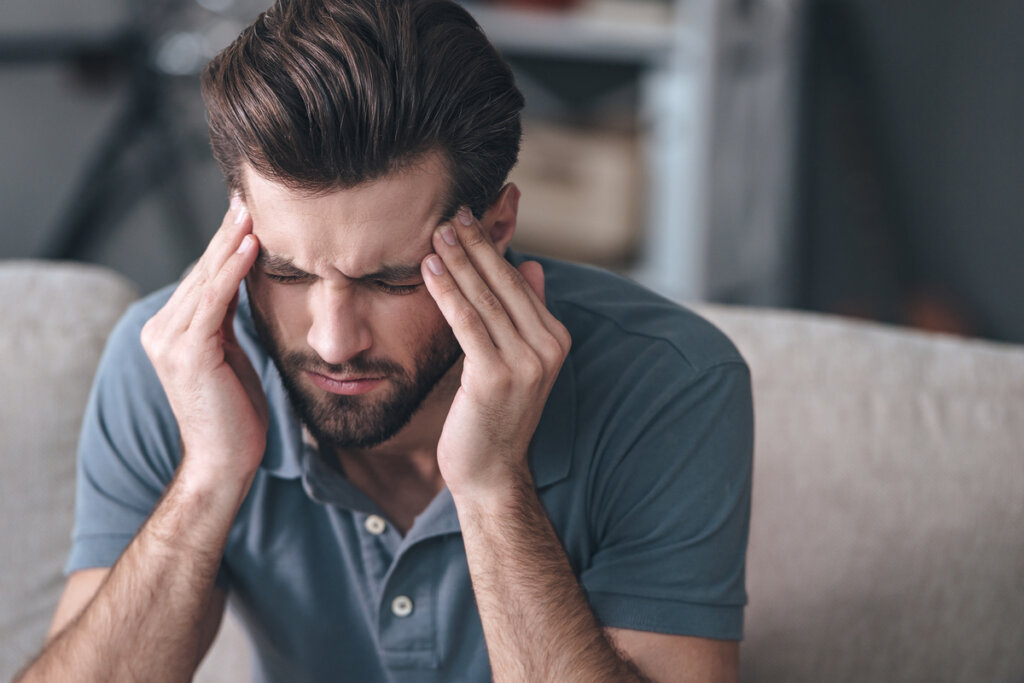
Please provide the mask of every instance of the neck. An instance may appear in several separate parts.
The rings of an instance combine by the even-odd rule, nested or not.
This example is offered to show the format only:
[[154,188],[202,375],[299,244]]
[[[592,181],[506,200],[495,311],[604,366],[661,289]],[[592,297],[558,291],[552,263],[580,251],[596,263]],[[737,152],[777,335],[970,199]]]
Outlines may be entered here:
[[390,440],[371,449],[345,449],[336,452],[338,462],[349,481],[372,499],[404,536],[416,518],[445,485],[437,464],[436,449],[446,418],[460,385],[462,362],[461,358],[449,370],[433,389],[407,425]]

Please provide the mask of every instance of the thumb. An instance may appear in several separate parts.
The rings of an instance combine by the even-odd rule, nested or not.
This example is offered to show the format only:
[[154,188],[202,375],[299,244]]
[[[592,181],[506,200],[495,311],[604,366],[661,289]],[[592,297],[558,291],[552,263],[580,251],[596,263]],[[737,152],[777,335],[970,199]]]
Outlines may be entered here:
[[519,265],[518,269],[542,302],[546,302],[545,295],[545,277],[541,264],[535,261],[526,261]]

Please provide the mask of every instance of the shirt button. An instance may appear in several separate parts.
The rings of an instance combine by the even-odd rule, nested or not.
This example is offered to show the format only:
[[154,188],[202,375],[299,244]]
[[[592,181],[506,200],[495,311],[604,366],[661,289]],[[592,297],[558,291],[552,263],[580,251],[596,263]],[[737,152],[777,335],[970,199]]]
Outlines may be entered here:
[[413,610],[413,601],[407,596],[402,595],[397,597],[392,601],[391,606],[392,613],[396,616],[402,618],[409,616]]
[[387,529],[387,523],[383,518],[374,514],[370,514],[365,521],[365,529],[370,533],[376,535],[382,534]]

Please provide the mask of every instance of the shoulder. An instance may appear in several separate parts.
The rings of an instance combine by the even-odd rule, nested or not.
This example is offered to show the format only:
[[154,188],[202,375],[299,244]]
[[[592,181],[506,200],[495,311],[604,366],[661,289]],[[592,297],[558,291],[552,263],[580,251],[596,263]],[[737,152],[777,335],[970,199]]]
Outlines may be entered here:
[[177,426],[156,373],[141,344],[140,333],[147,320],[166,302],[175,287],[169,286],[139,300],[128,308],[110,335],[96,374],[81,429],[78,450],[80,467],[90,474],[89,478],[112,490],[119,486],[120,498],[139,502],[137,486],[147,494],[158,494],[170,480],[179,459]]
[[157,313],[167,302],[177,287],[178,283],[173,283],[153,292],[134,302],[128,307],[112,333],[108,345],[114,345],[126,351],[128,346],[137,347],[138,351],[142,351],[139,335],[145,323]]
[[[606,477],[628,470],[631,478],[651,480],[667,469],[706,459],[749,458],[753,431],[752,400],[749,369],[740,353],[726,335],[699,315],[628,280],[599,269],[538,258],[544,268],[548,307],[572,334],[572,348],[548,402],[536,436],[538,481],[548,482],[570,470],[593,486]],[[564,452],[572,452],[573,466],[568,466]],[[523,258],[513,253],[512,262]]]
[[547,303],[553,314],[566,325],[573,337],[573,356],[576,363],[593,361],[627,363],[640,356],[674,366],[675,372],[694,378],[715,367],[730,364],[745,366],[744,359],[729,338],[711,323],[688,308],[659,295],[630,280],[598,268],[537,257],[544,269]]

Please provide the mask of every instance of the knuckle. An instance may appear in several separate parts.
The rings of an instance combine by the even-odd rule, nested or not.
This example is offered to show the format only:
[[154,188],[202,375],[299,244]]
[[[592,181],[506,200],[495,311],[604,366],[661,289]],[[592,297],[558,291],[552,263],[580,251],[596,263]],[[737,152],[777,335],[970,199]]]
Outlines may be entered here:
[[558,345],[559,351],[563,357],[568,354],[572,344],[572,340],[571,335],[566,327],[556,319],[553,326],[551,333],[555,342]]
[[438,282],[438,289],[443,294],[449,294],[458,291],[458,285],[451,277],[443,277]]
[[465,251],[460,249],[453,249],[452,252],[446,255],[445,259],[450,269],[453,270],[463,269],[470,263],[467,255]]
[[538,353],[549,363],[556,363],[561,361],[564,353],[562,345],[556,337],[552,335],[546,338],[539,346]]
[[454,313],[454,319],[457,324],[463,326],[476,324],[479,318],[477,312],[472,308],[468,306],[459,306]]
[[165,355],[167,347],[165,336],[164,326],[158,318],[152,318],[143,325],[140,334],[140,342],[148,357],[152,359],[156,359]]
[[200,306],[205,309],[209,309],[214,307],[217,305],[219,297],[219,292],[213,286],[206,286],[202,291],[200,299]]
[[144,349],[148,351],[154,346],[156,334],[154,319],[150,319],[143,326],[140,332],[140,341]]
[[200,290],[209,280],[209,275],[207,262],[210,257],[205,253],[198,261],[191,266],[187,274],[179,287],[183,286],[186,287],[186,293],[194,293],[198,287]]
[[555,330],[555,335],[558,342],[566,353],[572,345],[572,336],[568,329],[560,322],[556,321]]
[[479,292],[476,298],[476,303],[478,307],[487,312],[499,312],[503,310],[503,306],[501,302],[491,289],[485,288]]
[[501,267],[499,277],[506,283],[514,286],[518,288],[523,288],[527,286],[524,276],[515,268],[508,264],[507,267]]
[[540,382],[544,376],[544,364],[536,354],[526,354],[518,361],[517,366],[521,377],[530,385],[534,385]]
[[485,242],[484,236],[480,230],[472,227],[471,228],[465,229],[460,236],[462,243],[468,248],[473,248],[478,246]]

